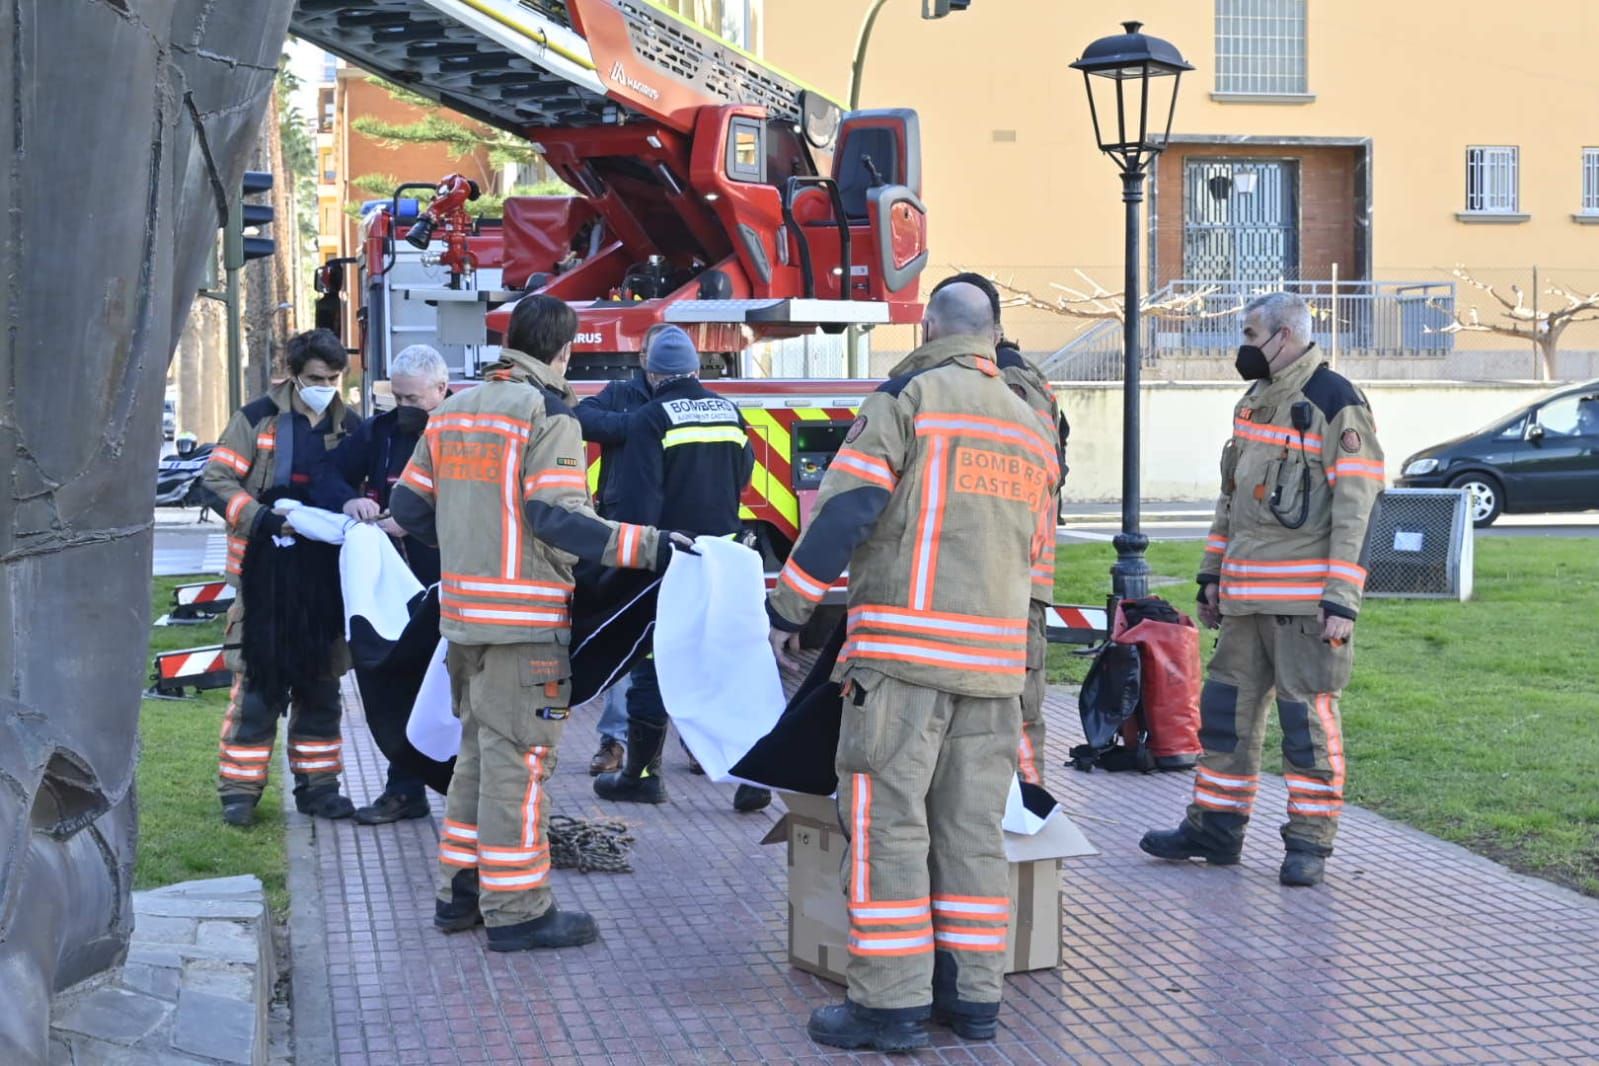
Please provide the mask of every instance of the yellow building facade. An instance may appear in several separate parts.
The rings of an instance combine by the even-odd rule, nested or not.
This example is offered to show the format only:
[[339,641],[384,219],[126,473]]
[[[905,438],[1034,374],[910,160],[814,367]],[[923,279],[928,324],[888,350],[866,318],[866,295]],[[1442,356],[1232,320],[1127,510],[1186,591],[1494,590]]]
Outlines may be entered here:
[[[1531,344],[1508,336],[1444,332],[1450,306],[1498,321],[1495,299],[1450,276],[1457,263],[1504,291],[1518,283],[1533,304],[1532,278],[1583,293],[1599,292],[1599,68],[1591,54],[1599,35],[1599,5],[1583,0],[1541,0],[1521,5],[1415,0],[1146,0],[1120,5],[1042,0],[979,0],[941,20],[922,20],[919,0],[888,0],[869,46],[861,88],[862,107],[913,107],[921,117],[924,198],[930,211],[931,280],[958,268],[981,270],[1042,297],[1121,287],[1124,217],[1118,173],[1096,148],[1081,74],[1068,67],[1085,45],[1136,16],[1147,33],[1172,41],[1196,69],[1183,77],[1170,148],[1151,174],[1140,238],[1144,289],[1177,296],[1210,286],[1213,306],[1283,280],[1301,285],[1324,311],[1337,269],[1344,347],[1355,354],[1420,355],[1483,353],[1476,365],[1532,373]],[[765,5],[764,52],[770,62],[845,100],[856,34],[868,0],[788,0]],[[1103,324],[1018,308],[1007,313],[1007,329],[1036,354],[1078,345]],[[1236,342],[1227,325],[1155,325],[1160,340],[1214,351]],[[1599,350],[1599,325],[1576,325],[1563,338],[1565,351]],[[1539,291],[1543,309],[1564,299]],[[901,347],[887,336],[874,346]]]

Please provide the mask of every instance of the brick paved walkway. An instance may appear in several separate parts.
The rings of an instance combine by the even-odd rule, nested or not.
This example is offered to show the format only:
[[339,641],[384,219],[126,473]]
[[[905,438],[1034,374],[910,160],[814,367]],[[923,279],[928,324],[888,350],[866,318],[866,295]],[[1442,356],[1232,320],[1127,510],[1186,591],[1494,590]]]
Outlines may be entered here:
[[[965,1045],[940,1029],[918,1061],[960,1063],[1441,1062],[1599,1061],[1599,904],[1363,811],[1349,810],[1328,883],[1319,890],[1284,890],[1274,880],[1281,853],[1273,816],[1258,822],[1239,867],[1161,865],[1137,852],[1136,840],[1145,827],[1175,824],[1187,796],[1188,775],[1087,775],[1059,768],[1077,733],[1075,712],[1063,690],[1051,697],[1050,785],[1103,854],[1069,861],[1063,873],[1067,966],[1009,979],[999,1039],[992,1045]],[[757,844],[777,815],[732,813],[731,789],[688,775],[680,748],[670,743],[666,768],[674,802],[660,809],[627,809],[638,838],[632,875],[555,873],[559,900],[594,912],[604,930],[599,944],[557,953],[490,955],[481,932],[445,937],[430,929],[436,824],[431,820],[376,828],[316,822],[315,843],[335,1037],[340,1063],[803,1063],[856,1061],[854,1056],[825,1054],[803,1034],[808,1011],[839,996],[839,989],[786,966],[785,851]],[[557,811],[584,817],[618,813],[593,797],[586,771],[594,718],[580,714],[567,732],[551,791]],[[381,791],[383,767],[355,707],[346,744],[349,791],[361,803]],[[1262,810],[1280,812],[1286,800],[1278,778],[1262,781]]]

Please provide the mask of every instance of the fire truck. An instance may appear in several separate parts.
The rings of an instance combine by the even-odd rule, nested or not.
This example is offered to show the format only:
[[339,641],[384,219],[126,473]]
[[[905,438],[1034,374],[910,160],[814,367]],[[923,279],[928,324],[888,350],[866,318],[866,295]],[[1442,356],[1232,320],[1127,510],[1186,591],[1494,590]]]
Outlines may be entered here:
[[470,380],[498,355],[496,343],[518,298],[536,292],[568,300],[580,319],[569,376],[581,394],[633,371],[644,332],[655,323],[674,323],[688,331],[703,354],[703,377],[743,408],[758,456],[744,511],[771,563],[782,559],[803,524],[820,478],[869,385],[859,381],[741,379],[741,354],[752,342],[920,320],[919,276],[928,259],[917,115],[909,109],[852,111],[648,0],[299,0],[291,31],[350,62],[473,118],[527,139],[575,195],[507,198],[500,220],[473,219],[466,210],[478,189],[459,174],[419,184],[432,195],[425,205],[406,197],[410,183],[365,217],[356,275],[362,302],[360,345],[368,380],[384,378],[391,355],[410,343],[429,342],[445,354],[454,378]]
[[[709,386],[737,402],[748,422],[757,463],[742,511],[774,575],[807,519],[823,474],[872,382],[744,378],[741,354],[752,342],[920,321],[919,278],[928,260],[917,113],[907,108],[845,112],[831,99],[649,0],[299,0],[290,30],[345,60],[485,124],[527,139],[574,195],[506,198],[501,219],[473,219],[466,208],[479,191],[462,175],[402,186],[365,216],[355,274],[361,297],[360,348],[368,382],[385,378],[390,357],[410,343],[428,342],[444,353],[454,378],[467,383],[494,359],[514,302],[533,292],[565,299],[580,318],[569,376],[580,395],[633,371],[644,334],[656,322],[680,325],[695,339]],[[318,289],[336,301],[343,262],[320,271]],[[425,204],[402,195],[420,188],[430,194]]]

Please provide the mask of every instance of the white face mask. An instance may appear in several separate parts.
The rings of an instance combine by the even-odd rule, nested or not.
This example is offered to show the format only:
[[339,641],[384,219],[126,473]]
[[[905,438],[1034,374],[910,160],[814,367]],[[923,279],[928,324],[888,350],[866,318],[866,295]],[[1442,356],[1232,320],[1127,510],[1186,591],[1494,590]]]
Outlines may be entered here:
[[306,386],[297,381],[296,386],[300,397],[315,414],[321,415],[331,403],[338,393],[337,386]]

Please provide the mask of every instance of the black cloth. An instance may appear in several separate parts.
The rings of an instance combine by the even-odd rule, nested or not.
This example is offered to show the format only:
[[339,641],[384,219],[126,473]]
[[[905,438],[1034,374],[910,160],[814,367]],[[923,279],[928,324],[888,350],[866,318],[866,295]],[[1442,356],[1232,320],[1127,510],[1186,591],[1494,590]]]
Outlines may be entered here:
[[830,680],[845,639],[846,625],[842,619],[827,640],[816,662],[790,700],[774,729],[757,743],[730,769],[733,776],[773,788],[814,795],[829,795],[837,790],[835,762],[843,710],[840,684]]
[[[620,521],[700,535],[724,536],[741,531],[740,498],[753,470],[754,453],[737,406],[707,389],[697,378],[687,377],[665,382],[655,392],[653,400],[630,416],[628,442],[619,469],[615,512],[607,516]],[[694,440],[695,435],[723,434],[723,440]]]
[[411,620],[396,642],[384,641],[364,618],[358,615],[350,620],[350,648],[368,727],[381,752],[390,763],[392,774],[423,781],[430,789],[445,794],[453,772],[454,758],[444,762],[431,759],[415,749],[406,736],[405,729],[418,692],[439,640],[439,590],[436,586],[419,595],[410,605]]
[[596,497],[596,509],[601,516],[612,517],[617,500],[618,480],[616,476],[628,439],[629,415],[651,401],[651,393],[645,373],[640,369],[630,378],[611,381],[598,394],[581,400],[574,409],[585,440],[601,445],[599,478]]
[[[334,649],[343,636],[343,606],[338,547],[296,535],[287,546],[279,546],[268,523],[258,523],[245,548],[241,571],[241,599],[247,606],[243,619],[240,651],[246,666],[246,687],[258,688],[273,700],[293,687],[304,686],[327,678]],[[270,509],[279,498],[296,498],[302,494],[291,490],[274,490],[262,495],[263,515],[278,517]]]
[[[385,510],[390,509],[392,491],[410,459],[420,438],[420,434],[403,432],[398,425],[398,407],[363,421],[334,450],[331,461],[342,479],[353,487],[348,498],[333,509],[338,511],[350,497],[364,496],[374,501]],[[424,586],[437,583],[440,575],[440,557],[437,547],[427,544],[415,537],[407,535],[397,545],[411,569]]]
[[[365,619],[357,615],[350,621],[350,647],[369,727],[380,750],[399,774],[422,779],[434,791],[446,793],[454,763],[434,761],[416,750],[405,736],[406,725],[439,638],[439,590],[435,585],[410,604],[411,619],[397,641],[385,641]],[[589,701],[632,670],[648,650],[659,583],[657,574],[635,570],[605,570],[580,567],[572,605],[571,659],[573,705]]]

